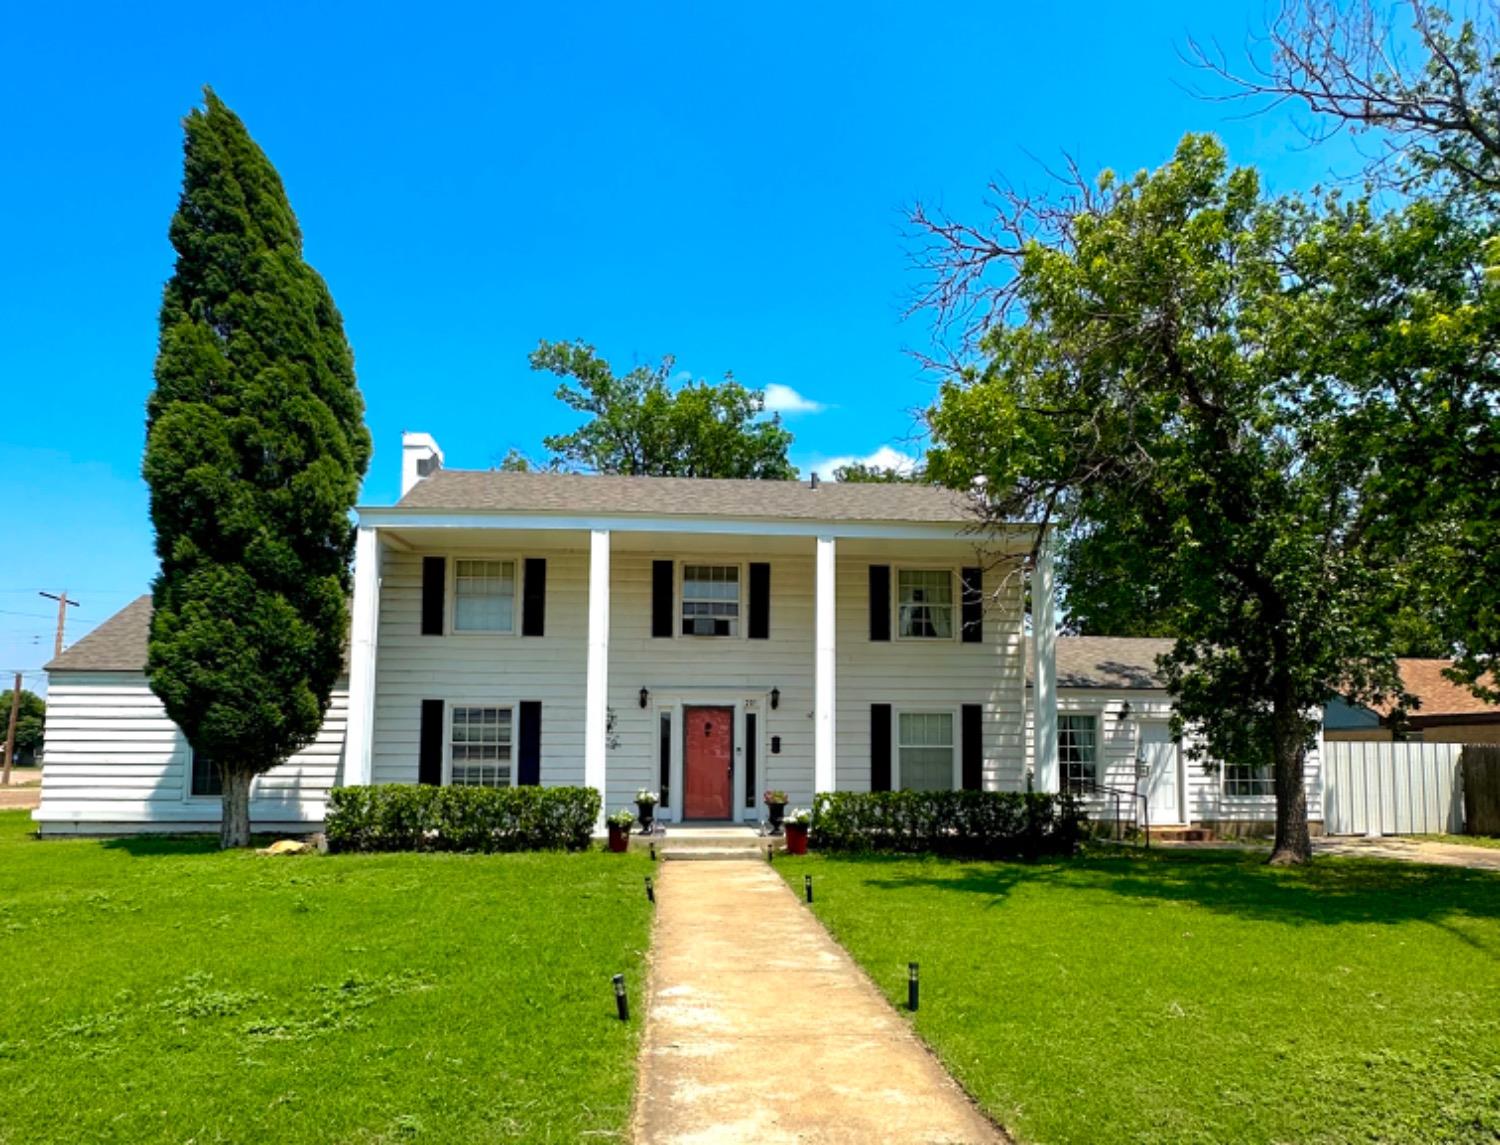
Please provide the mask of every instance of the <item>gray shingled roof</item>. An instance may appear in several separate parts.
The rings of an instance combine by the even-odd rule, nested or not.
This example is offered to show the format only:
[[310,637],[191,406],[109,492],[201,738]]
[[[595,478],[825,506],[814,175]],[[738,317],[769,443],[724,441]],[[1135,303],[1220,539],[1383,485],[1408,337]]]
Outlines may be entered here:
[[1165,684],[1156,666],[1156,658],[1169,652],[1175,641],[1159,638],[1090,637],[1063,636],[1056,640],[1057,684],[1059,688],[1129,688],[1152,689],[1164,688]]
[[45,666],[46,670],[113,671],[141,671],[145,668],[152,607],[152,597],[148,594],[137,598],[64,651]]
[[[153,610],[152,597],[146,594],[137,598],[44,666],[46,671],[120,671],[143,672],[146,666],[150,624]],[[348,649],[346,645],[344,671],[348,671]]]
[[420,481],[399,500],[398,507],[430,510],[703,516],[840,521],[966,523],[977,520],[967,497],[931,485],[821,482],[815,490],[807,481],[740,480],[454,470],[444,469]]

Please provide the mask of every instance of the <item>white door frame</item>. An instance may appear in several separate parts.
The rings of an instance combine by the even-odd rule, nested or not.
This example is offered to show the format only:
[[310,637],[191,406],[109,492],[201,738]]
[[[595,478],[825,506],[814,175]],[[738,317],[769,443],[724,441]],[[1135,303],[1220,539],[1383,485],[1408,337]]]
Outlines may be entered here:
[[[670,758],[671,806],[660,811],[658,817],[664,822],[694,822],[683,818],[684,766],[683,715],[685,707],[713,707],[733,709],[733,767],[730,821],[759,823],[759,807],[745,807],[745,718],[747,711],[763,716],[769,709],[768,691],[729,691],[718,689],[697,690],[685,688],[671,691],[651,691],[652,735],[651,776],[659,776],[661,716],[670,711]],[[758,782],[763,783],[767,762],[765,748],[767,720],[760,717],[757,721],[756,752]]]
[[1140,719],[1137,724],[1136,758],[1138,762],[1144,760],[1144,748],[1147,742],[1144,734],[1146,726],[1158,726],[1165,729],[1165,739],[1161,741],[1171,746],[1174,772],[1175,809],[1171,819],[1159,820],[1151,803],[1151,776],[1139,777],[1137,781],[1137,791],[1145,796],[1150,813],[1152,826],[1180,826],[1186,824],[1185,806],[1186,790],[1184,759],[1181,743],[1171,735],[1170,724],[1167,719]]

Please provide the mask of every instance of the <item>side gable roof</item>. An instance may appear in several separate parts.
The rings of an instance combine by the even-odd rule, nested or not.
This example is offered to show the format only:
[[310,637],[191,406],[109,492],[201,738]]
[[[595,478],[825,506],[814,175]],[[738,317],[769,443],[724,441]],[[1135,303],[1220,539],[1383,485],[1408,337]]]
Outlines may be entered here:
[[397,503],[397,508],[448,511],[673,516],[923,523],[975,523],[978,519],[968,496],[930,484],[821,482],[815,487],[804,481],[706,479],[440,469],[417,483]]
[[141,671],[145,668],[152,607],[151,595],[147,594],[138,597],[45,665],[47,671],[71,670],[86,671]]
[[[1167,653],[1174,643],[1171,639],[1082,636],[1060,636],[1056,641],[1057,683],[1058,688],[1161,689],[1166,685],[1157,667],[1157,658]],[[1028,663],[1028,681],[1035,679]]]
[[[1435,717],[1461,717],[1468,721],[1483,720],[1488,717],[1500,722],[1500,705],[1488,703],[1476,697],[1470,689],[1447,678],[1443,673],[1454,663],[1447,659],[1428,659],[1404,658],[1396,661],[1404,689],[1420,701],[1420,705],[1408,712],[1408,721],[1416,728],[1439,721]],[[1390,716],[1395,706],[1392,702],[1371,707],[1383,717]]]

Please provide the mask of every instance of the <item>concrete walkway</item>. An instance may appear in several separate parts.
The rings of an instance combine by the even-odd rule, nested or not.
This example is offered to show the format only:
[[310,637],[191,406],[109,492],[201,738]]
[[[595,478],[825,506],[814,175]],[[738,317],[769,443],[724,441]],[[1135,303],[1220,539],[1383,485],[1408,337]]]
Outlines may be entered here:
[[975,1108],[887,1003],[764,861],[720,861],[663,863],[658,879],[652,977],[634,1129],[638,1145],[807,1142],[998,1143],[1006,1140]]
[[1429,864],[1464,867],[1480,870],[1500,871],[1500,848],[1452,844],[1415,838],[1391,837],[1326,836],[1313,839],[1314,853],[1390,859]]

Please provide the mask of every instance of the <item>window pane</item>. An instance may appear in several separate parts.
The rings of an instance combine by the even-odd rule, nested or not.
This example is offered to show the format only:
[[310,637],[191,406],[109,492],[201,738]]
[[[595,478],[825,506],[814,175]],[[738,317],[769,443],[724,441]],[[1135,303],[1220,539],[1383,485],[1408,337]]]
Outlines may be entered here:
[[1097,719],[1091,715],[1058,715],[1058,743],[1061,778],[1065,788],[1097,782]]
[[515,595],[515,561],[459,560],[455,566],[454,631],[501,632],[513,632]]
[[683,571],[681,630],[684,635],[731,636],[737,634],[739,607],[739,566],[685,565]]
[[457,786],[508,786],[512,783],[511,764],[511,709],[502,707],[455,706],[452,710],[450,740],[451,784]]
[[901,788],[911,790],[949,790],[953,788],[953,715],[946,712],[900,712],[898,719],[898,745]]
[[1224,790],[1226,795],[1235,796],[1274,796],[1274,783],[1269,767],[1231,764],[1224,767]]
[[898,631],[900,636],[922,638],[951,638],[953,631],[953,593],[952,574],[947,570],[923,570],[903,569],[898,571]]
[[218,769],[213,763],[212,759],[205,753],[190,749],[191,763],[191,782],[190,793],[194,796],[222,796],[222,778]]

